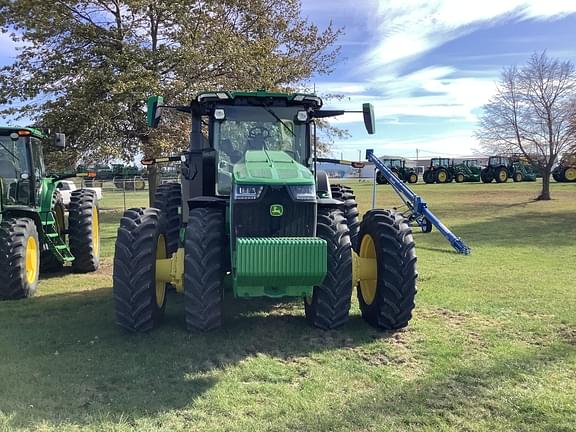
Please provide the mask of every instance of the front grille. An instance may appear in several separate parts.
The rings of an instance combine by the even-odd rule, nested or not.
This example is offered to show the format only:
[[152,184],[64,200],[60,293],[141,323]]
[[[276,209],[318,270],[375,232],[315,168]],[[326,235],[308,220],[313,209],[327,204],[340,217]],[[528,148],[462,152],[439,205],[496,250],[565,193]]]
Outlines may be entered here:
[[[286,187],[282,186],[274,187],[270,186],[264,188],[261,196],[258,200],[234,201],[232,212],[232,224],[234,237],[313,237],[316,233],[316,202],[299,202],[292,200]],[[275,204],[283,205],[283,215],[276,217],[270,216],[270,207]]]

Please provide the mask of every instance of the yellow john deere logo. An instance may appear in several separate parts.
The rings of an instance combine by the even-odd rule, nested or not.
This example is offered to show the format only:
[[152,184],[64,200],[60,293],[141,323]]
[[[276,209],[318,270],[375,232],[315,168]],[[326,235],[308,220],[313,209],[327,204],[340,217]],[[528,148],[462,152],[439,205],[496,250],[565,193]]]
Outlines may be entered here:
[[279,204],[274,204],[270,206],[270,215],[274,217],[278,217],[283,215],[283,206]]

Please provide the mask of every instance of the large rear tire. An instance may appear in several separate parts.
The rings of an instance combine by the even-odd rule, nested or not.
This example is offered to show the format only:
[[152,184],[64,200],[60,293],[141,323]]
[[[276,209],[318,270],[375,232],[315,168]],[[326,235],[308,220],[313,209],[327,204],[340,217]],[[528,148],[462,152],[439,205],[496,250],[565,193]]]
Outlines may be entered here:
[[161,216],[164,220],[166,231],[166,237],[168,253],[171,254],[177,251],[179,244],[181,221],[181,215],[180,211],[182,204],[181,184],[177,183],[165,183],[157,187],[152,207],[161,210]]
[[483,169],[482,169],[480,174],[481,180],[484,183],[491,183],[494,178],[490,170],[486,168],[485,168]]
[[358,287],[358,296],[362,317],[371,325],[377,328],[387,330],[395,330],[405,327],[411,319],[416,291],[416,282],[417,276],[415,246],[411,230],[405,218],[400,213],[379,209],[367,212],[363,219],[360,230],[360,258],[371,258],[376,260],[376,280],[360,280]]
[[156,259],[167,257],[165,234],[158,209],[130,209],[125,212],[120,222],[115,249],[113,276],[113,293],[117,324],[127,330],[134,332],[146,332],[152,330],[161,320],[164,314],[166,302],[166,284],[156,282]]
[[496,172],[495,179],[497,183],[506,183],[508,179],[508,172],[506,168],[499,168]]
[[224,210],[220,208],[197,208],[190,211],[189,220],[186,232],[185,247],[185,263],[184,286],[186,323],[188,331],[209,331],[220,327],[222,323],[223,279],[225,268],[225,223]]
[[83,273],[94,272],[99,268],[100,250],[100,236],[99,213],[98,203],[96,194],[93,190],[80,189],[72,192],[69,208],[69,240],[70,250],[75,259],[72,264],[72,270],[76,273]]
[[333,329],[341,326],[348,321],[352,290],[352,251],[347,224],[343,213],[340,209],[318,208],[317,236],[327,241],[327,273],[321,285],[314,287],[312,297],[304,300],[306,318],[313,326],[325,329]]
[[434,178],[434,172],[430,170],[426,170],[423,174],[423,179],[426,184],[430,184],[434,183],[435,179]]
[[564,182],[576,182],[576,167],[568,167],[563,170],[562,178]]
[[447,183],[451,181],[449,174],[447,170],[443,168],[440,168],[436,170],[434,175],[436,183],[442,184]]
[[359,217],[358,204],[357,204],[353,189],[347,186],[338,184],[336,185],[331,185],[331,192],[334,199],[342,200],[344,204],[343,203],[342,209],[347,222],[351,244],[355,250],[357,246],[360,222]]
[[37,288],[40,264],[40,246],[37,229],[33,220],[28,218],[16,218],[2,221],[0,225],[0,272],[3,280],[0,286],[0,300],[19,299],[32,296]]

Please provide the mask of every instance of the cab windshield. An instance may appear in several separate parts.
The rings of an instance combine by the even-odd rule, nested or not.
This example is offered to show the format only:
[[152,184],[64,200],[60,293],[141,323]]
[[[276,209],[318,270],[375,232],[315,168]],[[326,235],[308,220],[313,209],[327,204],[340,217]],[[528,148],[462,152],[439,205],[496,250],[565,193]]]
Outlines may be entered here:
[[283,151],[296,161],[305,165],[308,158],[306,142],[306,123],[296,121],[297,113],[303,108],[293,107],[276,107],[218,106],[215,112],[222,120],[214,120],[213,132],[214,146],[217,153],[218,178],[217,191],[218,195],[230,195],[232,181],[232,169],[235,164],[243,161],[245,155],[248,150],[262,150]]
[[0,180],[2,188],[2,201],[5,205],[24,204],[28,202],[29,194],[29,181],[30,173],[27,171],[29,166],[26,145],[28,138],[24,137],[20,137],[14,141],[9,135],[0,135]]

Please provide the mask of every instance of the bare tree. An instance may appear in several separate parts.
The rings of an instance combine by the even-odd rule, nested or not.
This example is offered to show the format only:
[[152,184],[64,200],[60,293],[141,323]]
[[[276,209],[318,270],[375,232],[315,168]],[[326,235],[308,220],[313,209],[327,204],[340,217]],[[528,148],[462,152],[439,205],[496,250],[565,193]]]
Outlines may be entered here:
[[544,52],[532,55],[527,64],[519,68],[515,66],[505,68],[496,88],[496,93],[484,107],[476,135],[485,151],[503,154],[521,154],[533,165],[538,167],[543,175],[542,190],[537,199],[550,200],[550,174],[560,154],[576,147],[576,137],[572,122],[576,114],[576,108],[573,101],[576,94],[576,71],[573,63],[551,58]]

